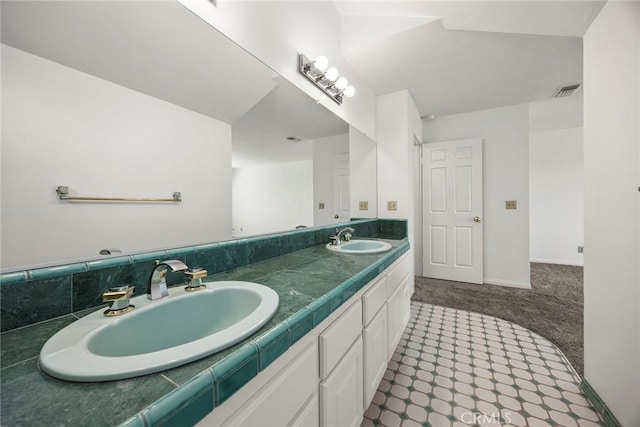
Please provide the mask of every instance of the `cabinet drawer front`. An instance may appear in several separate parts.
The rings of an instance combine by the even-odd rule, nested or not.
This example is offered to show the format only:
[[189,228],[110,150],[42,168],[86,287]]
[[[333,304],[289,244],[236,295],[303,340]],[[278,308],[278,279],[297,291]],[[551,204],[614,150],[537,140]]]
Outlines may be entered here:
[[387,278],[385,276],[376,280],[376,283],[362,296],[363,306],[363,323],[365,326],[369,324],[380,309],[385,303],[387,299]]
[[391,297],[404,281],[406,277],[410,275],[412,268],[411,262],[411,258],[405,254],[401,259],[397,265],[391,269],[387,276],[387,296]]
[[284,426],[290,424],[312,396],[316,395],[318,384],[317,370],[318,362],[317,345],[311,345],[300,353],[293,363],[281,371],[265,386],[260,390],[230,418],[223,424],[227,426],[236,426],[240,425],[253,426]]
[[319,337],[320,365],[320,378],[323,379],[327,378],[336,365],[351,346],[354,341],[361,335],[362,327],[362,305],[359,299],[350,307],[335,321],[321,333]]

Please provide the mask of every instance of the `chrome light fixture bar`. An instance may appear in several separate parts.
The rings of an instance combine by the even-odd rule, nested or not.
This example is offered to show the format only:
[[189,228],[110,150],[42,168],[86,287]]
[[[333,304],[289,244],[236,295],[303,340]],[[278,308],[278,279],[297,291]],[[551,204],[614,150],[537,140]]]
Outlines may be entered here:
[[355,93],[355,87],[348,85],[347,79],[343,77],[339,77],[338,71],[334,67],[328,68],[328,61],[326,57],[321,56],[312,61],[302,53],[298,53],[298,66],[299,72],[337,103],[341,105],[345,97],[352,97]]

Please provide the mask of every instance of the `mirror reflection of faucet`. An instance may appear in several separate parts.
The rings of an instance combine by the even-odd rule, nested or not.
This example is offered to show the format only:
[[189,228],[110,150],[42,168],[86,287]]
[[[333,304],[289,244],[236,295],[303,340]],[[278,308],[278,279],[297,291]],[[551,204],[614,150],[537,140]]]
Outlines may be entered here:
[[349,242],[352,236],[356,229],[349,227],[345,227],[342,229],[336,229],[336,235],[330,237],[330,241],[332,246],[337,246],[344,242]]

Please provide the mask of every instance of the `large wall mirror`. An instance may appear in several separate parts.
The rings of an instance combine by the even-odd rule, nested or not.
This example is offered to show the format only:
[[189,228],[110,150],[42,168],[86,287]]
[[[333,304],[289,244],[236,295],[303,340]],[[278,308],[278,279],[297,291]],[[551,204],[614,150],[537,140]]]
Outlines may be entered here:
[[[350,192],[350,165],[357,161],[348,151],[355,133],[348,125],[177,2],[114,2],[2,1],[2,272],[100,258],[100,249],[117,249],[116,255],[212,242],[247,236],[348,221],[351,216],[375,217],[375,200],[371,200],[367,212],[354,212],[354,197]],[[169,197],[176,191],[182,192],[182,202],[72,202],[60,200],[54,188],[68,185],[70,196]],[[373,164],[375,174],[375,145],[372,140]],[[357,141],[358,153],[362,152],[362,140]]]

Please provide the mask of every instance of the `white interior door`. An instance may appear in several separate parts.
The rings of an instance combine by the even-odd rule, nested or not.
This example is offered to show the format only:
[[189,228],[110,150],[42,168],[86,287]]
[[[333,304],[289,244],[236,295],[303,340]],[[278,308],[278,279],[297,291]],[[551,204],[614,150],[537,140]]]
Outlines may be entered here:
[[422,145],[423,207],[423,276],[427,277],[481,284],[483,280],[483,236],[482,213],[482,139],[477,139],[427,144]]
[[342,154],[334,156],[333,177],[334,212],[335,211],[334,217],[335,222],[345,222],[350,220],[350,194],[349,177],[350,173],[349,164],[349,154]]

